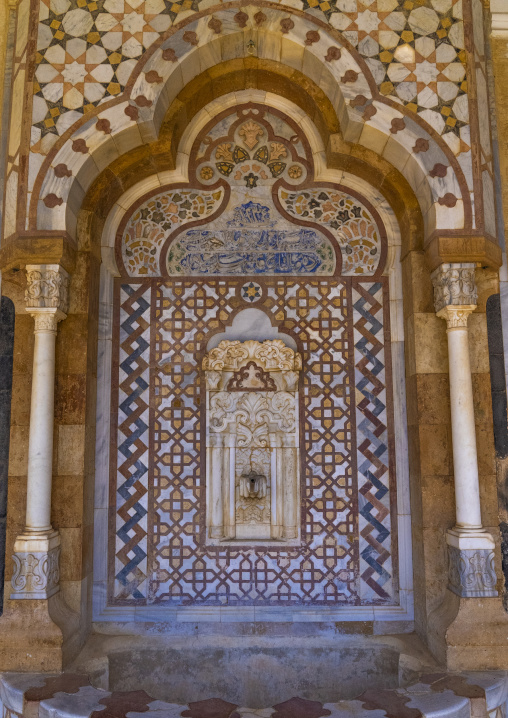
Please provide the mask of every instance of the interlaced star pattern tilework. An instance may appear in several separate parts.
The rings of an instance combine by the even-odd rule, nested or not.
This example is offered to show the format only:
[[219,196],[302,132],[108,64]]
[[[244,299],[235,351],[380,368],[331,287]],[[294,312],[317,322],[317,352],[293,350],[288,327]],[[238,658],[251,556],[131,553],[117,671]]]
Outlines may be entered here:
[[[440,133],[454,134],[454,151],[468,151],[468,112],[462,0],[302,0],[298,0],[297,5],[340,31],[365,59],[382,94],[404,105],[427,121]],[[33,123],[37,129],[33,137],[36,143],[47,134],[61,135],[70,125],[95,106],[122,93],[139,58],[179,17],[203,9],[207,0],[41,0],[37,61],[34,83]]]
[[123,279],[117,288],[116,309],[119,318],[117,378],[112,407],[116,405],[118,440],[117,468],[111,474],[115,504],[112,509],[110,605],[188,606],[193,605],[392,605],[398,601],[397,568],[392,561],[391,464],[388,439],[392,432],[387,407],[388,352],[383,324],[388,297],[384,280],[279,278],[256,283],[263,295],[263,307],[276,325],[299,341],[303,362],[301,394],[302,508],[301,545],[208,546],[205,540],[205,454],[203,450],[205,405],[200,367],[210,335],[231,322],[240,301],[242,309],[250,306],[241,277],[223,279],[178,279],[130,284]]

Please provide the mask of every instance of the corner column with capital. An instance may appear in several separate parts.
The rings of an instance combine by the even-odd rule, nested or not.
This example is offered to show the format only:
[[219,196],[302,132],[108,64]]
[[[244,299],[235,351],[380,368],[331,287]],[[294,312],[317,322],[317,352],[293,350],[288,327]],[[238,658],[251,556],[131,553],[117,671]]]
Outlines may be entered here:
[[477,295],[474,263],[446,263],[439,266],[432,274],[436,315],[446,320],[447,328],[452,437],[456,512],[456,525],[446,533],[449,552],[449,589],[461,597],[487,597],[498,596],[495,587],[497,579],[494,567],[494,539],[482,526],[472,382],[470,363],[468,332],[468,317],[476,309]]
[[11,599],[47,599],[59,590],[59,569],[60,535],[51,525],[51,501],[53,458],[55,361],[55,347],[58,322],[66,317],[68,301],[68,274],[59,264],[27,265],[27,288],[25,294],[26,310],[34,319],[35,344],[34,349],[29,440],[26,517],[24,532],[15,540],[13,557],[14,565]]

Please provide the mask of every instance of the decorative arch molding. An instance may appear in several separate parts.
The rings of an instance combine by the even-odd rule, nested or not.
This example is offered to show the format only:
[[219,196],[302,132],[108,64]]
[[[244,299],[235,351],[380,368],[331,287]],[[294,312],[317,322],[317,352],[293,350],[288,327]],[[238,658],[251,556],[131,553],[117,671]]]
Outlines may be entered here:
[[[256,54],[259,59],[275,60],[285,66],[300,69],[308,76],[319,76],[319,84],[324,85],[341,123],[345,139],[374,150],[403,173],[418,198],[424,219],[426,237],[435,232],[471,231],[473,227],[471,191],[466,175],[450,148],[427,123],[404,107],[378,94],[374,79],[363,59],[337,33],[304,13],[292,12],[292,26],[281,38],[262,26],[257,28]],[[86,192],[100,171],[121,155],[155,139],[166,111],[174,98],[191,79],[231,57],[249,57],[248,34],[252,32],[258,7],[246,7],[241,10],[247,17],[245,28],[240,31],[234,17],[238,14],[236,5],[221,9],[221,36],[209,28],[211,12],[185,21],[185,26],[173,27],[170,36],[142,58],[143,69],[128,89],[129,101],[124,96],[97,108],[97,115],[71,127],[55,145],[41,166],[32,193],[32,216],[36,216],[37,230],[75,233],[76,217]],[[267,5],[271,26],[278,26],[288,13]],[[308,44],[308,32],[318,32],[319,40]]]

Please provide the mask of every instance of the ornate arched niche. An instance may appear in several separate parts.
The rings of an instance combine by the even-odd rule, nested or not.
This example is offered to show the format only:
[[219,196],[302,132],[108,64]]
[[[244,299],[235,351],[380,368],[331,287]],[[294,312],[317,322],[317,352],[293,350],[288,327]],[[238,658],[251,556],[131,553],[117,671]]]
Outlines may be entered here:
[[[213,112],[203,111],[182,139],[177,168],[166,183],[155,177],[120,198],[114,221],[116,279],[104,280],[99,365],[96,556],[102,556],[107,532],[108,563],[98,561],[95,576],[95,619],[138,619],[180,612],[255,605],[258,618],[272,611],[338,610],[347,618],[407,619],[412,617],[410,531],[407,483],[400,267],[396,257],[400,243],[392,213],[378,191],[353,177],[326,170],[311,121],[276,106],[247,102]],[[389,243],[382,218],[391,223]]]
[[281,339],[260,341],[223,340],[203,358],[206,381],[206,440],[207,532],[209,540],[288,541],[299,537],[300,494],[299,406],[298,387],[302,360],[300,355],[285,345]]

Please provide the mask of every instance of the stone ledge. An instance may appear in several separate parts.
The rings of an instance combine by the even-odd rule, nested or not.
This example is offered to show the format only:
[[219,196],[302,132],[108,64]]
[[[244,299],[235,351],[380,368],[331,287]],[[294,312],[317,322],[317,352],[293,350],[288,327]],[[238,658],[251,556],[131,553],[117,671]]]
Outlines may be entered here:
[[435,233],[429,239],[425,246],[425,255],[430,271],[434,270],[442,263],[472,262],[498,270],[502,263],[502,252],[500,246],[493,237],[486,235],[461,234],[451,235],[440,235]]
[[77,251],[76,243],[67,235],[59,233],[34,236],[23,236],[7,239],[0,250],[0,270],[4,272],[14,268],[21,268],[28,264],[59,264],[71,274],[75,267]]
[[110,718],[230,718],[319,718],[327,716],[331,718],[385,718],[463,718],[470,715],[479,718],[505,718],[508,693],[508,674],[503,671],[491,672],[443,673],[423,674],[408,687],[395,689],[369,689],[353,700],[343,700],[336,703],[323,703],[296,697],[271,707],[260,709],[241,707],[218,698],[213,698],[183,705],[156,700],[144,691],[112,692],[92,687],[86,674],[45,674],[5,673],[0,676],[0,707],[4,707],[2,715],[12,718],[99,718],[101,714]]

